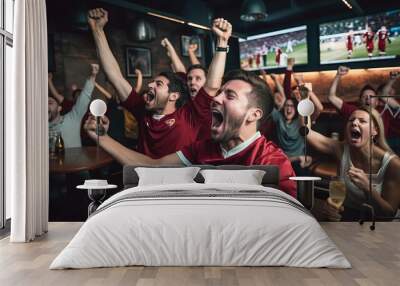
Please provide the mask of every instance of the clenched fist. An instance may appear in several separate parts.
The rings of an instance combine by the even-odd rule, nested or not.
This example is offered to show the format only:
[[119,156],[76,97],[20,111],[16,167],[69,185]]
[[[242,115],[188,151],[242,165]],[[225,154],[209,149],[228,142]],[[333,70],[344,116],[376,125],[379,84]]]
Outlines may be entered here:
[[98,74],[99,70],[99,65],[97,64],[91,64],[91,74],[92,76],[96,76]]
[[232,25],[226,20],[222,18],[218,18],[213,21],[212,30],[217,36],[219,39],[225,41],[223,42],[227,42],[229,39],[231,35],[232,31]]
[[89,10],[88,15],[88,23],[92,30],[102,30],[108,21],[108,12],[102,8],[97,8],[95,9]]
[[[84,126],[84,131],[85,129],[87,133],[92,139],[96,140],[97,137],[96,132],[96,119],[93,115],[89,115],[88,119],[85,121]],[[109,120],[106,116],[102,116],[100,120],[100,124],[105,131],[106,134],[109,128]]]
[[347,67],[343,66],[339,66],[338,68],[337,75],[340,76],[346,75],[349,71],[350,69]]

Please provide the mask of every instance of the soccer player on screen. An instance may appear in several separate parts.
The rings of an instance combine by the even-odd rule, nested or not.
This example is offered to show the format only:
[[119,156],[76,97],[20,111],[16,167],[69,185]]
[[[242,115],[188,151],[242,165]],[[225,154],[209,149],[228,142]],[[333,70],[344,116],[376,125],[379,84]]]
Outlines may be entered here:
[[378,45],[379,55],[381,56],[386,54],[386,42],[390,43],[389,36],[387,29],[385,26],[382,26],[380,30],[379,30],[377,34],[378,40]]
[[281,61],[281,57],[282,51],[279,47],[276,47],[275,50],[275,59],[276,65],[278,65],[279,66]]
[[364,38],[364,42],[366,46],[367,54],[368,52],[368,56],[370,59],[373,55],[374,45],[374,35],[375,35],[370,26],[367,26],[367,32],[365,32],[363,36]]
[[353,50],[353,42],[354,38],[353,34],[353,30],[350,30],[347,35],[346,43],[346,47],[348,55],[347,57],[349,60],[352,56]]

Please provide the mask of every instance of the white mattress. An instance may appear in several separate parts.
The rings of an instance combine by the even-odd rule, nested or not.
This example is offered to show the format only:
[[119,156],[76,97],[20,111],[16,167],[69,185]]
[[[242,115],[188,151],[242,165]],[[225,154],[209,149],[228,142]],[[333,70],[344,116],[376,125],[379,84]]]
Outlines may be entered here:
[[[299,202],[279,190],[260,186],[223,184],[182,184],[132,188],[119,193],[107,200],[99,207],[98,212],[87,220],[72,240],[51,264],[49,269],[105,267],[136,265],[157,266],[278,266],[350,268],[350,264],[342,253],[330,239],[314,218],[299,206]],[[183,193],[170,197],[153,197],[157,192],[162,195],[171,190],[179,190]],[[263,192],[272,198],[252,197],[251,190]],[[216,194],[227,192],[227,196],[209,196],[204,194]],[[190,193],[200,193],[204,196],[191,196]],[[135,198],[139,194],[145,197]],[[238,197],[233,193],[242,194]]]

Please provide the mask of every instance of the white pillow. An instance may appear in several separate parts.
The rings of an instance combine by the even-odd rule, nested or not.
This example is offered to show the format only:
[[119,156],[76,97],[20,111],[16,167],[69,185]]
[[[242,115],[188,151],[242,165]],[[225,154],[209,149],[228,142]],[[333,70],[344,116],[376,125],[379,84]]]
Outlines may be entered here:
[[264,176],[266,172],[262,170],[223,170],[213,169],[207,170],[201,170],[200,172],[204,178],[206,183],[229,183],[242,184],[257,185],[261,185]]
[[138,167],[134,169],[138,175],[139,179],[138,186],[158,185],[173,184],[195,183],[194,179],[201,168],[197,167],[188,167],[166,168],[154,168]]

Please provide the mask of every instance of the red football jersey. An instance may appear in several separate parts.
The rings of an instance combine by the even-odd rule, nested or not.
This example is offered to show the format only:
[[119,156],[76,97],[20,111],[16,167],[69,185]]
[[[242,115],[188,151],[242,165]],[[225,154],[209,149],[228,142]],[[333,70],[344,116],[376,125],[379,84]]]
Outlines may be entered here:
[[374,34],[375,33],[371,32],[372,33],[366,32],[364,35],[365,42],[368,53],[372,53],[372,52],[374,48]]
[[164,156],[175,152],[182,149],[184,146],[189,145],[198,139],[199,131],[204,129],[204,126],[211,127],[211,113],[210,109],[212,97],[211,98],[202,87],[194,99],[190,99],[186,104],[172,113],[164,116],[160,119],[153,118],[152,114],[145,109],[145,103],[142,97],[136,93],[133,88],[127,100],[122,103],[125,108],[133,114],[138,122],[139,129],[138,144],[138,151],[153,158],[160,158]]
[[388,38],[388,32],[386,31],[381,31],[381,29],[378,33],[378,48],[381,52],[385,52],[386,48],[386,42]]
[[347,42],[346,44],[347,50],[352,51],[353,49],[353,40],[352,36],[348,35],[347,36]]
[[220,144],[212,140],[198,141],[180,150],[180,155],[184,156],[188,162],[183,161],[183,163],[217,165],[271,165],[278,165],[280,172],[280,183],[279,185],[281,190],[296,198],[297,192],[297,187],[295,182],[288,178],[292,176],[296,176],[288,158],[281,149],[271,142],[266,140],[265,136],[260,136],[241,151],[228,157],[224,157]]

